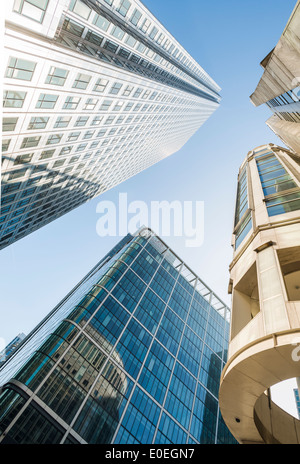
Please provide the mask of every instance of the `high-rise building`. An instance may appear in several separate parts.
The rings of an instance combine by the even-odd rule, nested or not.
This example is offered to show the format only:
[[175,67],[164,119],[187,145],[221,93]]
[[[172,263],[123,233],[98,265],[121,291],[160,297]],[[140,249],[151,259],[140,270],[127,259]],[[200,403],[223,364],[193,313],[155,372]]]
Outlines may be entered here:
[[232,295],[231,328],[228,357],[228,361],[222,374],[219,398],[222,415],[229,429],[240,443],[300,443],[300,422],[272,402],[272,386],[288,379],[300,377],[299,346],[300,314],[300,157],[293,152],[270,143],[249,152],[239,170],[235,217],[232,243],[234,248],[233,260],[230,266],[230,276],[229,291]]
[[24,333],[20,333],[5,347],[3,351],[0,352],[0,365],[6,360],[17,347],[22,341],[25,337],[25,335]]
[[52,443],[159,444],[236,443],[224,423],[219,411],[218,394],[221,371],[226,361],[229,330],[229,309],[173,251],[149,229],[143,228],[133,236],[128,235],[105,257],[92,270],[40,324],[25,340],[0,370],[0,383],[2,390],[0,397],[0,443]]
[[0,249],[10,244],[179,150],[220,105],[219,87],[200,66],[139,0],[8,0],[5,4],[6,16],[3,60],[5,64],[3,118],[2,204],[0,222]]
[[270,128],[284,143],[288,147],[300,155],[300,46],[299,34],[300,24],[300,1],[298,0],[293,12],[283,33],[277,45],[267,56],[261,63],[264,72],[255,91],[250,97],[255,107],[265,103],[273,112],[273,116],[267,120],[267,124]]

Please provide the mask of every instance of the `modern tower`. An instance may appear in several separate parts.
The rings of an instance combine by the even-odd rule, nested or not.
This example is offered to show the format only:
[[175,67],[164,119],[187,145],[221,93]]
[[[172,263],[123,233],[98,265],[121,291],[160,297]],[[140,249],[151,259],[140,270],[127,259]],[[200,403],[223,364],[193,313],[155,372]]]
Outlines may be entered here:
[[223,421],[219,411],[218,394],[221,371],[226,361],[229,331],[229,309],[167,245],[149,229],[143,228],[134,235],[128,235],[106,256],[95,267],[31,333],[0,370],[0,383],[2,390],[0,397],[0,443],[14,443],[163,444],[236,443]]
[[272,386],[288,379],[300,377],[300,287],[299,283],[300,273],[300,158],[288,150],[269,143],[249,152],[239,170],[235,217],[232,243],[234,248],[233,260],[230,266],[230,278],[229,291],[232,295],[231,329],[228,356],[228,361],[222,374],[219,397],[221,412],[226,424],[239,443],[300,443],[300,422],[273,403],[270,392]]
[[3,351],[0,352],[0,365],[6,361],[6,360],[13,352],[22,341],[25,337],[25,335],[24,333],[20,333],[9,343],[8,344]]
[[261,63],[264,72],[255,91],[250,98],[255,106],[265,104],[270,108],[273,113],[272,117],[268,119],[267,124],[270,128],[284,143],[290,149],[300,155],[300,46],[300,39],[299,35],[300,25],[300,1],[298,0],[293,12],[283,33],[277,45]]
[[139,0],[7,0],[6,5],[5,52],[2,57],[5,64],[3,116],[2,206],[0,220],[0,249],[10,244],[179,150],[220,105],[219,87],[187,52]]

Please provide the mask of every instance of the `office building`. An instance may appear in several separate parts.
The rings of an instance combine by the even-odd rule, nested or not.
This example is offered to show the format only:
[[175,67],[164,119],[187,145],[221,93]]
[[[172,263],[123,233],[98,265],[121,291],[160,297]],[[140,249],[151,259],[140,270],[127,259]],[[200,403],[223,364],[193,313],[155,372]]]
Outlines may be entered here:
[[229,309],[173,251],[149,229],[143,228],[133,236],[128,235],[105,257],[92,270],[40,324],[27,336],[22,345],[0,369],[0,384],[2,388],[0,399],[0,442],[7,443],[169,444],[236,443],[224,423],[219,411],[218,394],[221,371],[226,361],[229,330]]
[[298,0],[293,12],[281,37],[277,45],[261,63],[264,71],[255,91],[251,96],[251,100],[256,107],[265,103],[274,114],[267,120],[267,124],[270,128],[283,142],[288,148],[300,155],[300,46],[299,32],[300,28],[300,1]]
[[300,314],[300,170],[299,158],[293,152],[273,144],[258,147],[248,153],[239,170],[235,217],[232,244],[234,248],[233,260],[230,266],[230,276],[229,291],[232,295],[231,329],[228,356],[228,361],[222,374],[219,398],[222,415],[228,427],[239,443],[300,443],[300,422],[278,407],[272,400],[272,386],[288,379],[300,377],[299,348]]
[[25,337],[25,334],[21,333],[20,333],[6,346],[4,350],[0,352],[0,365],[6,360],[17,347],[22,341]]
[[0,224],[0,249],[8,245],[178,151],[220,105],[219,87],[187,52],[139,0],[9,0],[5,2],[6,16],[3,61],[5,65],[3,112],[2,169],[2,194]]

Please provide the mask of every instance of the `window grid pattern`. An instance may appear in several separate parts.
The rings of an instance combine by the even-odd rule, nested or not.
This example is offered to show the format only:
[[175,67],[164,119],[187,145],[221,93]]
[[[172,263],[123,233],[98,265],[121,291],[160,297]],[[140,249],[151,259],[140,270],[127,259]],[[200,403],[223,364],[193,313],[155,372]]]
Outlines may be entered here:
[[[87,443],[218,443],[218,413],[217,386],[226,357],[225,341],[228,337],[229,324],[171,265],[164,260],[160,250],[155,248],[155,243],[139,236],[120,249],[114,258],[85,294],[64,312],[65,321],[61,322],[31,358],[14,377],[24,383],[60,417],[60,425],[71,425],[71,434],[65,434],[63,440],[80,436]],[[186,315],[183,320],[168,305],[175,290],[190,300],[188,315],[192,307],[204,327],[201,338]],[[151,283],[160,270],[164,270],[163,278],[173,286],[168,298],[160,296],[160,287],[151,288]],[[168,347],[160,339],[160,329],[165,323],[173,337],[173,345]],[[155,329],[140,315],[147,312],[152,316],[152,298],[157,324]],[[141,290],[137,295],[122,296],[129,282]],[[182,354],[192,344],[191,356],[198,365],[197,370]],[[137,273],[142,265],[149,270],[144,274],[145,282]],[[22,420],[22,415],[13,426],[12,433]],[[199,396],[202,402],[201,409],[196,400]],[[177,275],[176,280],[166,269]],[[231,436],[228,441],[235,442]],[[211,345],[216,336],[215,345]],[[123,287],[125,276],[127,280]]]

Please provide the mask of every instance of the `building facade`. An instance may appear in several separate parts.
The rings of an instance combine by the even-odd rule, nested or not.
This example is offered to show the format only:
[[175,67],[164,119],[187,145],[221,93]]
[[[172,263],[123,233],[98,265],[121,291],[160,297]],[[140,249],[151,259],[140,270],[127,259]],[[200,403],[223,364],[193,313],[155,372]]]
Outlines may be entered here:
[[25,334],[21,333],[20,333],[8,344],[2,352],[0,352],[0,365],[7,359],[22,341],[25,337]]
[[299,35],[300,23],[300,1],[298,0],[286,27],[277,45],[261,63],[264,72],[255,91],[251,96],[251,100],[255,106],[266,104],[274,114],[268,119],[267,124],[270,128],[283,142],[289,149],[300,155],[300,39]]
[[0,249],[10,244],[179,150],[219,106],[219,87],[139,0],[8,0],[5,5],[6,13],[4,48],[5,75],[3,89],[2,192],[0,224]]
[[234,248],[233,260],[230,266],[230,278],[229,291],[232,295],[231,328],[228,361],[222,374],[219,398],[222,415],[227,425],[239,443],[300,443],[300,422],[282,410],[272,402],[271,387],[276,384],[287,379],[300,377],[299,348],[300,328],[300,157],[293,152],[270,143],[249,152],[239,170],[235,217],[232,244]]
[[23,443],[159,444],[236,443],[224,423],[219,410],[218,394],[221,371],[226,361],[229,330],[229,309],[150,229],[141,229],[135,236],[128,235],[88,274],[24,341],[22,345],[0,369],[0,384],[2,388],[0,399],[0,443]]

